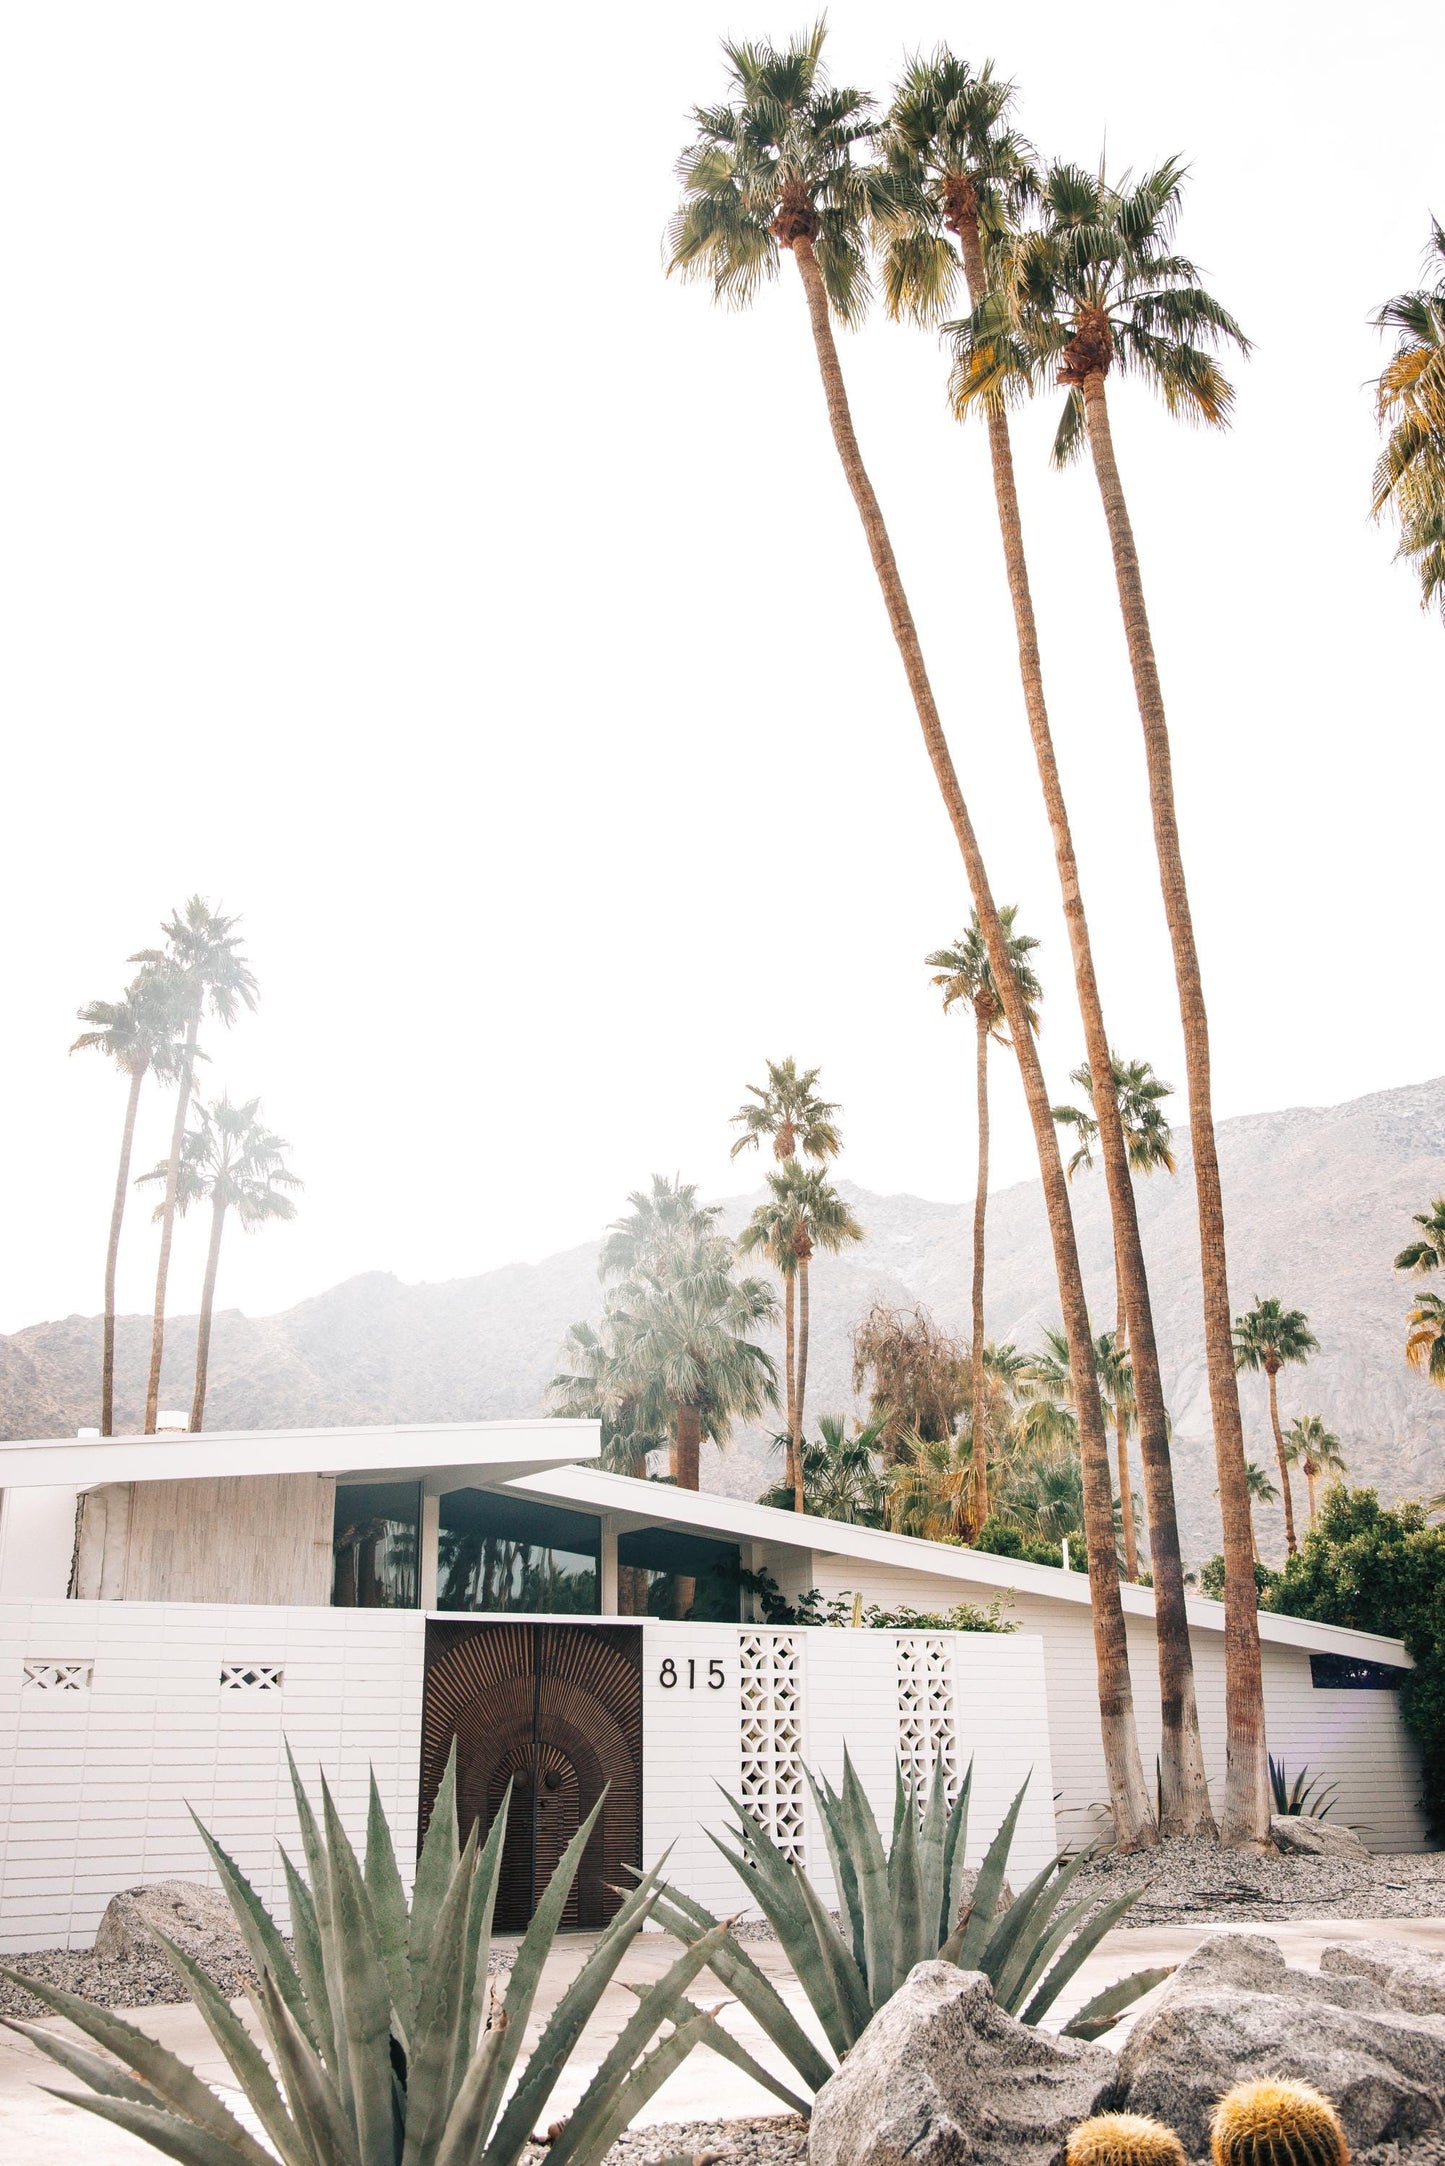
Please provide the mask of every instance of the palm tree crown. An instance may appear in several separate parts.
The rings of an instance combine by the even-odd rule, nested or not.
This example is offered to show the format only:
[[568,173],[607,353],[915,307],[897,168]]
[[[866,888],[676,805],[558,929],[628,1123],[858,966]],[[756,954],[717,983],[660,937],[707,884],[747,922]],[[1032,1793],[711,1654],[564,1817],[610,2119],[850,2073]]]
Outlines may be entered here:
[[1254,1308],[1234,1321],[1235,1363],[1238,1372],[1252,1371],[1274,1376],[1286,1364],[1304,1362],[1318,1347],[1318,1341],[1309,1329],[1307,1316],[1298,1309],[1285,1309],[1278,1297],[1256,1298]]
[[821,1099],[816,1089],[820,1069],[799,1071],[792,1056],[779,1062],[767,1061],[768,1080],[766,1086],[746,1086],[754,1104],[745,1104],[731,1118],[731,1124],[743,1131],[731,1145],[731,1158],[758,1146],[764,1136],[771,1139],[774,1157],[785,1162],[798,1151],[822,1164],[841,1151],[842,1139],[836,1123],[839,1106]]
[[1398,555],[1414,559],[1421,581],[1423,606],[1437,601],[1445,615],[1445,229],[1434,219],[1426,262],[1435,275],[1435,284],[1394,296],[1373,319],[1379,329],[1396,334],[1396,348],[1378,383],[1377,411],[1381,424],[1390,427],[1386,444],[1375,469],[1373,511],[1378,518],[1388,510],[1397,519],[1400,535]]
[[[967,1003],[1000,1044],[1008,1043],[1002,1028],[1003,1008],[988,955],[977,910],[973,911],[969,925],[952,947],[939,949],[925,957],[925,964],[936,973],[930,982],[941,989],[945,1012],[958,1003]],[[1042,997],[1042,985],[1028,958],[1041,945],[1036,937],[1014,931],[1019,905],[999,905],[998,915],[1007,945],[1009,961],[1032,1031],[1039,1028],[1038,1005]]]
[[[183,1216],[192,1204],[205,1201],[234,1212],[239,1223],[248,1231],[266,1222],[294,1218],[296,1207],[290,1195],[305,1185],[284,1163],[288,1142],[265,1127],[259,1118],[260,1098],[234,1105],[225,1093],[208,1105],[198,1103],[193,1112],[194,1124],[184,1137],[177,1189],[177,1209]],[[165,1161],[138,1179],[144,1183],[165,1182],[168,1168]]]
[[1039,189],[1033,149],[1010,121],[1016,86],[996,76],[991,60],[977,70],[942,46],[928,58],[916,57],[908,64],[886,116],[881,143],[886,192],[875,219],[884,301],[890,315],[926,323],[937,320],[955,295],[961,270],[959,249],[969,228],[978,232],[985,247],[1013,231]]
[[[1173,1094],[1173,1087],[1158,1077],[1147,1060],[1125,1061],[1115,1052],[1111,1056],[1113,1082],[1121,1117],[1129,1165],[1132,1172],[1148,1174],[1160,1168],[1172,1173],[1176,1170],[1173,1152],[1173,1131],[1160,1101]],[[1054,1107],[1054,1120],[1073,1129],[1080,1140],[1068,1167],[1069,1174],[1093,1164],[1093,1146],[1098,1136],[1098,1123],[1093,1111],[1070,1105]],[[1092,1110],[1094,1095],[1093,1077],[1087,1061],[1070,1073],[1070,1079],[1085,1092]]]
[[1422,1275],[1445,1266],[1445,1197],[1436,1197],[1427,1213],[1412,1214],[1412,1221],[1421,1231],[1420,1238],[1408,1244],[1394,1259],[1394,1269]]
[[856,89],[831,86],[823,59],[826,26],[823,21],[779,49],[768,43],[722,42],[732,91],[728,103],[693,108],[696,137],[677,163],[685,200],[668,228],[667,271],[711,280],[716,299],[748,306],[763,281],[777,276],[782,249],[809,242],[834,314],[847,325],[860,322],[870,298],[865,223],[878,194],[877,174],[854,158],[856,149],[877,135],[872,100]]
[[176,975],[157,965],[147,965],[136,975],[118,1002],[95,1001],[78,1010],[78,1019],[89,1026],[75,1039],[70,1050],[94,1049],[107,1057],[128,1077],[150,1072],[162,1083],[174,1081],[179,1070],[183,1024],[177,997]]
[[1203,288],[1199,268],[1173,246],[1186,168],[1172,158],[1133,184],[1127,174],[1116,183],[1072,164],[1053,164],[1043,178],[1040,225],[1002,246],[993,292],[966,322],[949,326],[956,354],[951,388],[957,410],[1056,381],[1069,392],[1054,443],[1054,461],[1062,465],[1084,449],[1085,413],[1081,387],[1091,374],[1136,376],[1162,397],[1171,413],[1220,426],[1228,421],[1234,394],[1210,350],[1226,340],[1245,353],[1250,345],[1234,318]]

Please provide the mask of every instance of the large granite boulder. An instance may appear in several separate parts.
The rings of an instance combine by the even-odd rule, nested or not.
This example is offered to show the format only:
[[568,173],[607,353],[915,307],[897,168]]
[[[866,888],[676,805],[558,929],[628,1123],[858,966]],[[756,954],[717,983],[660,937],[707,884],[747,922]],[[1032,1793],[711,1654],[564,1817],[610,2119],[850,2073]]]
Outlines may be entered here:
[[229,1902],[217,1889],[174,1880],[130,1888],[113,1897],[105,1910],[93,1945],[96,1955],[117,1959],[156,1957],[161,1952],[149,1928],[157,1927],[202,1965],[214,1957],[234,1961],[243,1954],[243,1945]]
[[1321,1956],[1321,1972],[1332,1977],[1349,1976],[1371,1981],[1397,2006],[1413,2014],[1445,2016],[1445,1956],[1384,1939],[1327,1946]]
[[809,2143],[810,2166],[1053,2166],[1073,2125],[1093,2114],[1111,2094],[1116,2076],[1115,2058],[1107,2049],[1024,2026],[997,2006],[987,1977],[935,1961],[918,1965],[872,2022],[815,2101]]
[[1277,1945],[1262,1935],[1216,1935],[1179,1969],[1156,2009],[1140,2020],[1120,2052],[1119,2072],[1127,2110],[1155,2117],[1175,2129],[1191,2158],[1207,2155],[1209,2116],[1216,2101],[1238,2082],[1269,2076],[1306,2081],[1335,2101],[1353,2150],[1414,2138],[1445,2125],[1445,2016],[1410,2013],[1378,1978],[1360,1972],[1295,1970],[1286,1965]]
[[1362,1864],[1369,1862],[1371,1854],[1360,1838],[1349,1827],[1307,1814],[1272,1816],[1270,1826],[1274,1843],[1281,1854],[1288,1856],[1332,1859]]

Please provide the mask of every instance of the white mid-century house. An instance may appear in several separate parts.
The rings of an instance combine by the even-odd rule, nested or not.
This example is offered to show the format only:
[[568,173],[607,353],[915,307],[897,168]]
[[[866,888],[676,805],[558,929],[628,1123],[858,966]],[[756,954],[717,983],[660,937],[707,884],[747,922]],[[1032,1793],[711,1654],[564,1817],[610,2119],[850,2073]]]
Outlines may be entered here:
[[[520,1926],[565,1840],[606,1787],[606,1806],[571,1904],[574,1923],[600,1923],[625,1868],[671,1851],[670,1875],[709,1905],[735,1910],[739,1888],[706,1835],[726,1812],[718,1786],[741,1799],[825,1888],[828,1870],[803,1768],[838,1774],[845,1744],[879,1810],[891,1814],[896,1757],[925,1779],[941,1753],[950,1783],[975,1763],[970,1848],[980,1852],[1025,1776],[1030,1782],[1013,1858],[1016,1871],[1033,1872],[1105,1799],[1086,1576],[602,1472],[595,1423],[528,1421],[0,1443],[0,1951],[89,1942],[109,1896],[142,1880],[208,1877],[192,1807],[279,1912],[285,1905],[275,1843],[296,1840],[285,1741],[312,1782],[321,1768],[359,1835],[371,1768],[404,1855],[414,1846],[454,1743],[463,1818],[488,1821],[510,1779],[514,1794],[497,1923]],[[1423,1848],[1417,1762],[1394,1691],[1410,1661],[1400,1642],[1288,1618],[1261,1617],[1270,1748],[1293,1770],[1306,1763],[1339,1785],[1337,1812],[1380,1850]],[[809,1589],[928,1616],[1002,1597],[1018,1629],[1010,1634],[854,1627],[850,1600],[840,1629],[756,1621],[756,1576],[766,1573],[790,1602]],[[1223,1777],[1223,1609],[1202,1599],[1189,1605],[1201,1714],[1212,1774]],[[1150,1590],[1123,1590],[1143,1751],[1154,1755],[1158,1703]]]

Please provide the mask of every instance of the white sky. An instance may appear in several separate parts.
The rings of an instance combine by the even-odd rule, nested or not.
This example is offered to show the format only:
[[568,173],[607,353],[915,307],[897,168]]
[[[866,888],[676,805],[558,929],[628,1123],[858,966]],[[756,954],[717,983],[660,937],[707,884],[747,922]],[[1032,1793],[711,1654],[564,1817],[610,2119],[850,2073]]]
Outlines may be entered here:
[[[963,1196],[973,1148],[965,1026],[941,1020],[920,959],[966,916],[962,881],[830,442],[794,270],[741,317],[661,278],[660,246],[688,104],[721,94],[717,33],[785,35],[805,10],[682,0],[611,7],[110,4],[8,9],[0,23],[0,685],[9,732],[1,904],[8,936],[0,1328],[97,1306],[123,1086],[96,1058],[66,1058],[78,1003],[120,991],[126,957],[193,888],[241,912],[265,1006],[213,1049],[208,1084],[262,1097],[308,1185],[296,1225],[228,1242],[219,1301],[264,1311],[373,1266],[435,1280],[590,1237],[654,1167],[735,1191],[726,1119],[770,1053],[816,1062],[846,1110],[844,1173],[870,1187]],[[946,35],[1020,79],[1023,125],[1048,152],[1139,166],[1180,150],[1195,166],[1182,240],[1256,341],[1230,436],[1205,441],[1124,388],[1114,410],[1162,661],[1213,1026],[1220,1114],[1343,1098],[1444,1067],[1433,973],[1442,633],[1367,517],[1376,303],[1417,280],[1431,207],[1445,215],[1438,104],[1445,17],[1431,0],[1384,0],[1368,13],[1222,0],[1208,18],[1137,1],[970,11],[841,2],[831,9],[834,72],[886,93],[903,51]],[[950,421],[933,340],[878,324],[844,345],[860,431],[893,531],[997,890],[1047,942],[1046,1063],[1059,1090],[1081,1052],[1051,865],[1024,731],[982,439]],[[1054,401],[1018,426],[1017,448],[1049,680],[1114,1039],[1179,1080],[1178,1029],[1144,814],[1141,755],[1092,478],[1047,470]],[[998,1090],[997,1178],[1029,1175],[1033,1151],[1014,1089]],[[154,1243],[141,1206],[123,1251],[123,1306],[148,1307]],[[195,1307],[200,1228],[177,1250],[172,1305]],[[163,1150],[166,1109],[149,1101],[136,1166]]]

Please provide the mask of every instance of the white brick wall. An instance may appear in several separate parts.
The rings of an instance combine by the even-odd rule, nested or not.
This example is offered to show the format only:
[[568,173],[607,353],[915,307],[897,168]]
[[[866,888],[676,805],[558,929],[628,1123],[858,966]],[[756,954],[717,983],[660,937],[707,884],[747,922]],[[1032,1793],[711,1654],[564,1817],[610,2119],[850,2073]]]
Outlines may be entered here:
[[[1340,1787],[1333,1811],[1377,1851],[1407,1851],[1428,1847],[1420,1809],[1418,1754],[1401,1721],[1397,1696],[1392,1692],[1315,1690],[1307,1651],[1265,1642],[1262,1649],[1269,1748],[1293,1772],[1305,1763]],[[1046,1675],[1049,1737],[1061,1833],[1074,1834],[1091,1808],[1108,1802],[1099,1728],[1091,1615],[1087,1606],[1020,1592],[1006,1614],[1042,1642]],[[947,1610],[966,1600],[986,1605],[995,1590],[979,1584],[816,1554],[815,1583],[826,1592],[857,1591],[886,1609]],[[1223,1633],[1196,1628],[1191,1632],[1201,1726],[1210,1780],[1218,1804],[1225,1775]],[[1127,1628],[1137,1719],[1146,1777],[1152,1781],[1159,1740],[1159,1701],[1153,1620],[1130,1616]]]
[[[0,1950],[90,1943],[106,1902],[118,1889],[142,1880],[209,1878],[209,1866],[187,1809],[191,1805],[270,1905],[284,1917],[284,1889],[275,1841],[296,1849],[298,1838],[282,1743],[283,1730],[315,1795],[317,1768],[324,1768],[349,1832],[362,1839],[369,1765],[373,1764],[404,1867],[415,1849],[424,1623],[419,1613],[41,1601],[0,1604]],[[81,1659],[94,1665],[89,1691],[72,1696],[24,1689],[25,1662]],[[279,1662],[285,1679],[279,1694],[222,1693],[223,1662]]]

